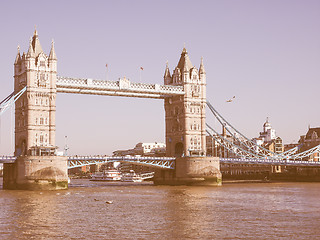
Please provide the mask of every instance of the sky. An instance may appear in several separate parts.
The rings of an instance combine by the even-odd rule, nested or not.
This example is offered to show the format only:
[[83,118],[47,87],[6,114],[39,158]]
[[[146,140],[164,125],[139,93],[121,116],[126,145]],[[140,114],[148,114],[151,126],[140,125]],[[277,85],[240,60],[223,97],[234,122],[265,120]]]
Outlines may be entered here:
[[[163,84],[163,76],[167,60],[171,73],[177,65],[183,46],[187,48],[192,64],[198,68],[202,55],[207,75],[207,98],[222,115],[241,132],[249,138],[258,137],[264,123],[267,117],[278,135],[287,143],[297,142],[300,136],[306,134],[308,127],[320,127],[320,13],[320,0],[244,0],[240,1],[218,0],[171,0],[153,1],[143,0],[39,1],[0,1],[0,101],[13,92],[13,65],[19,44],[22,52],[28,50],[29,40],[36,27],[43,50],[48,56],[53,38],[58,61],[58,76],[115,80],[125,76],[133,82],[154,83]],[[137,142],[165,142],[165,137],[163,100],[58,93],[57,98],[56,125],[56,144],[62,151],[67,137],[68,153],[81,155],[110,154],[115,150],[133,148]],[[8,110],[0,119],[0,155],[13,155],[13,110]],[[207,122],[221,131],[221,128],[213,118],[207,108]],[[225,101],[236,95],[235,99],[231,104]],[[140,67],[144,67],[140,79]]]

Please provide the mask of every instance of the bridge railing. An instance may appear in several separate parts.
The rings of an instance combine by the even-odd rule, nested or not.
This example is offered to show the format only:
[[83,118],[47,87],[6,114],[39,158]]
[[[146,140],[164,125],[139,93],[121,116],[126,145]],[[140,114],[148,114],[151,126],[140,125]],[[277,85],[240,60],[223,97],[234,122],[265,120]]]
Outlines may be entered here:
[[318,161],[305,161],[299,160],[279,159],[280,160],[272,159],[258,159],[250,158],[252,159],[240,158],[220,158],[220,162],[223,163],[237,163],[254,164],[258,164],[277,165],[285,165],[304,166],[319,166],[320,168],[320,162]]
[[69,157],[68,158],[68,168],[74,168],[83,166],[87,165],[91,165],[100,163],[117,162],[124,162],[133,164],[138,165],[150,166],[151,167],[166,169],[174,169],[175,167],[175,158],[171,157],[154,157],[132,156],[71,156]]

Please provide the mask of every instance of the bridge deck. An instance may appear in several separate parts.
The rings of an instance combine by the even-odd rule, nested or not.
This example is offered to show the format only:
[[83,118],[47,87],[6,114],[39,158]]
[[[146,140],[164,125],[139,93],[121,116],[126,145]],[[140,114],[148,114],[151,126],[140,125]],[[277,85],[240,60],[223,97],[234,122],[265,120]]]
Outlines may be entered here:
[[[68,156],[68,167],[69,169],[83,166],[109,162],[125,162],[133,164],[153,167],[157,168],[168,169],[175,169],[175,157],[152,157],[130,156],[117,157],[107,156]],[[281,159],[277,160],[271,159],[258,159],[224,158],[220,158],[221,163],[246,164],[271,165],[276,165],[299,166],[307,166],[320,167],[320,161],[307,161],[293,160]],[[17,157],[9,156],[0,156],[0,163],[13,163]]]

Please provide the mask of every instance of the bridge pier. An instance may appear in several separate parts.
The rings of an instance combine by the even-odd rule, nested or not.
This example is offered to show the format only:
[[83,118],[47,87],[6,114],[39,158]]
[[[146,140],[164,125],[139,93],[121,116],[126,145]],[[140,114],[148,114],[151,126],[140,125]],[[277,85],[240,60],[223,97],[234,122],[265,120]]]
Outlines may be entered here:
[[187,157],[182,157],[176,158],[176,165],[175,170],[165,170],[157,171],[154,178],[154,183],[157,185],[190,185],[213,186],[220,186],[222,182],[222,176],[220,171],[220,167],[219,158],[215,157],[189,156]]
[[14,163],[4,163],[3,186],[4,189],[13,189],[30,190],[53,190],[66,189],[68,186],[67,163],[67,157],[57,156],[19,156]]

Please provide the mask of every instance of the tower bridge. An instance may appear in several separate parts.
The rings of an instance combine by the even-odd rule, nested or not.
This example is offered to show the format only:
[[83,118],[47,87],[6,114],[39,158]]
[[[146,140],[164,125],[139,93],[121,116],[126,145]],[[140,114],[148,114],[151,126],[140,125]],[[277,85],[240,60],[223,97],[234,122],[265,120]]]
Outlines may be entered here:
[[[53,41],[48,57],[43,51],[39,40],[37,31],[35,30],[27,52],[21,54],[19,48],[14,64],[14,92],[0,102],[0,117],[10,106],[15,105],[15,149],[14,156],[0,157],[0,162],[4,162],[4,180],[3,187],[10,189],[60,189],[67,188],[67,169],[81,166],[113,161],[123,162],[151,166],[160,170],[156,171],[155,182],[162,184],[187,184],[220,185],[221,181],[220,163],[276,165],[309,166],[319,166],[319,160],[314,162],[304,161],[305,157],[320,153],[320,145],[301,153],[297,153],[297,149],[292,149],[281,154],[277,154],[261,147],[235,129],[206,99],[206,73],[202,58],[198,69],[190,61],[187,50],[183,49],[178,63],[171,74],[167,63],[164,75],[164,85],[131,82],[129,79],[123,78],[116,81],[62,77],[57,75],[57,59]],[[165,111],[165,136],[167,157],[161,158],[139,157],[91,157],[87,156],[79,157],[56,156],[55,135],[56,127],[55,123],[56,101],[57,93],[68,93],[163,99]],[[233,159],[207,156],[206,147],[206,135],[211,136],[216,142],[234,155]],[[229,139],[219,133],[206,122],[206,106],[221,125],[229,133]]]
[[[84,79],[61,77],[57,76],[57,59],[53,41],[49,55],[44,54],[36,29],[30,41],[28,51],[21,54],[19,47],[14,64],[14,92],[0,106],[0,115],[4,112],[5,106],[15,103],[15,154],[16,160],[12,163],[4,163],[4,188],[15,189],[36,189],[41,188],[56,189],[67,188],[67,178],[68,160],[66,156],[57,156],[56,152],[55,135],[56,127],[55,123],[56,103],[57,93],[70,93],[117,96],[148,98],[164,99],[165,116],[166,150],[168,157],[175,157],[174,165],[175,171],[160,170],[155,176],[156,182],[165,184],[198,183],[217,185],[221,184],[221,176],[218,158],[206,157],[206,132],[205,119],[206,97],[206,74],[202,59],[199,69],[192,65],[186,49],[182,51],[178,64],[171,74],[167,63],[164,76],[164,85],[157,84],[135,83],[125,78],[114,81],[106,81],[91,79]],[[159,165],[161,161],[155,161],[139,159],[141,164]],[[161,166],[172,168],[172,159]],[[14,96],[14,100],[9,100]]]

